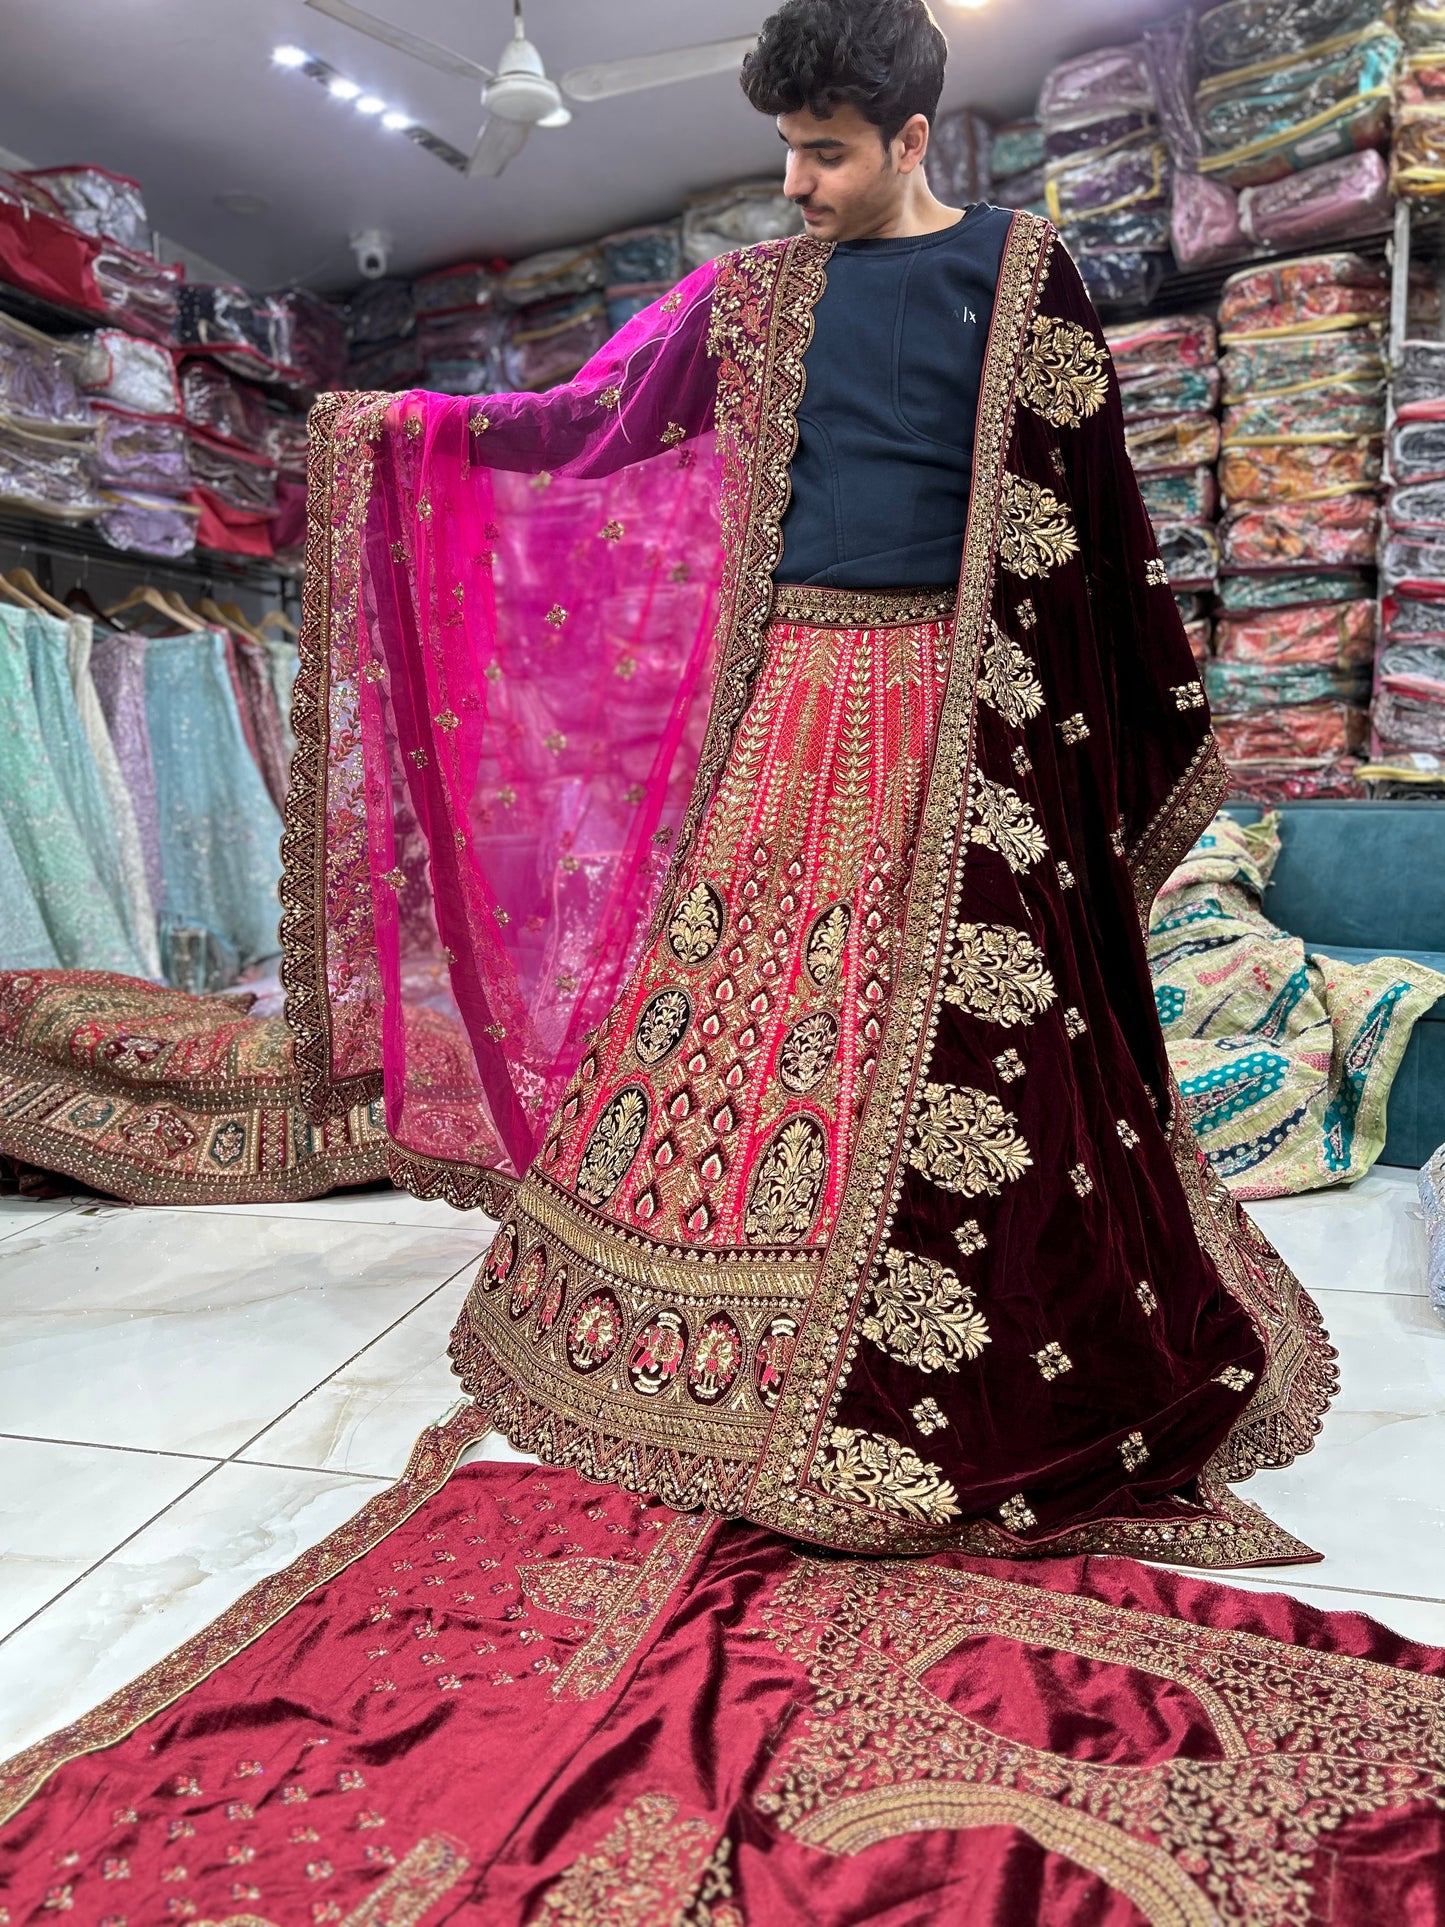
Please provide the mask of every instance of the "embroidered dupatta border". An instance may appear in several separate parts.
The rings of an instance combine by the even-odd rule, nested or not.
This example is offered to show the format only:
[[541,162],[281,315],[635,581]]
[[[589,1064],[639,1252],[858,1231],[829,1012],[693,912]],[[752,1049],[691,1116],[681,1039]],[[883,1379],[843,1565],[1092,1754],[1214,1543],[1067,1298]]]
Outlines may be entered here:
[[426,1429],[416,1441],[402,1477],[371,1500],[362,1510],[281,1570],[261,1580],[198,1633],[81,1718],[0,1763],[0,1826],[9,1821],[62,1765],[85,1754],[113,1746],[183,1696],[282,1620],[307,1594],[330,1581],[380,1543],[447,1483],[465,1448],[492,1429],[483,1412],[465,1404],[439,1425]]

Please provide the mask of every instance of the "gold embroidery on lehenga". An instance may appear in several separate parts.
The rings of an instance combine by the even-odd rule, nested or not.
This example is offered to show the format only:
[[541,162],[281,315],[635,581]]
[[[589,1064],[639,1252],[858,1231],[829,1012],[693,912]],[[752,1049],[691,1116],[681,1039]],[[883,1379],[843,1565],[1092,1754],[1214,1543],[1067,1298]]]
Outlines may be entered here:
[[1001,484],[998,550],[1000,563],[1007,571],[1022,578],[1043,577],[1079,554],[1078,540],[1067,506],[1046,486],[1005,471]]
[[948,1421],[938,1404],[931,1396],[926,1396],[910,1408],[910,1414],[922,1435],[929,1436],[934,1432],[947,1427]]
[[1051,1341],[1032,1355],[1044,1380],[1048,1382],[1072,1370],[1072,1360],[1057,1341]]
[[1216,1377],[1215,1382],[1220,1384],[1233,1391],[1242,1391],[1255,1381],[1255,1373],[1243,1367],[1231,1366],[1223,1369]]
[[929,1083],[925,1088],[914,1142],[908,1154],[909,1162],[943,1189],[970,1197],[1000,1195],[1002,1184],[1020,1179],[1033,1163],[1028,1146],[1016,1129],[1017,1119],[991,1094],[972,1088]]
[[1011,1532],[1016,1534],[1024,1532],[1037,1523],[1037,1519],[1022,1493],[1016,1493],[1000,1504],[998,1511],[1004,1526]]
[[725,912],[721,895],[712,883],[705,879],[699,881],[677,905],[668,927],[668,940],[674,955],[685,965],[694,966],[706,961],[716,949],[722,938]]
[[840,1033],[838,1020],[830,1011],[818,1010],[799,1020],[785,1036],[778,1056],[778,1080],[788,1092],[800,1095],[812,1090],[828,1072],[836,1056]]
[[676,1798],[657,1792],[640,1795],[625,1808],[595,1847],[572,1862],[549,1889],[528,1927],[630,1927],[658,1927],[661,1922],[682,1923],[687,1909],[703,1886],[716,1841],[715,1825],[703,1816],[681,1817]]
[[693,1016],[692,1002],[687,992],[675,985],[660,990],[649,999],[639,1015],[633,1039],[633,1049],[640,1062],[650,1067],[658,1066],[677,1049],[686,1035]]
[[1002,1082],[1009,1083],[1017,1081],[1026,1074],[1026,1065],[1016,1049],[1011,1048],[996,1056],[992,1062]]
[[852,906],[838,901],[818,913],[806,943],[804,957],[806,967],[815,984],[820,988],[828,987],[837,975],[852,922]]
[[1141,1433],[1136,1430],[1127,1435],[1121,1442],[1118,1449],[1126,1471],[1133,1472],[1140,1468],[1148,1459],[1150,1455]]
[[1142,1308],[1146,1315],[1151,1315],[1158,1307],[1157,1297],[1148,1281],[1140,1279],[1135,1286],[1135,1294]]
[[614,1194],[640,1150],[649,1120],[650,1109],[646,1092],[638,1085],[624,1087],[610,1099],[593,1127],[581,1161],[576,1184],[577,1193],[589,1204],[602,1205]]
[[750,1240],[778,1244],[795,1242],[811,1229],[827,1177],[828,1165],[827,1141],[822,1125],[806,1112],[787,1119],[774,1134],[758,1160],[751,1183],[745,1219],[745,1234]]
[[1055,428],[1074,428],[1095,414],[1105,403],[1108,393],[1106,353],[1088,330],[1072,322],[1045,315],[1035,317],[1020,368],[1019,394],[1023,403]]
[[990,1340],[986,1319],[976,1310],[974,1290],[948,1268],[927,1257],[891,1249],[885,1255],[883,1270],[874,1279],[872,1310],[860,1324],[863,1336],[900,1362],[923,1372],[957,1371],[961,1362],[977,1360]]
[[956,1227],[953,1234],[961,1254],[965,1257],[973,1256],[987,1248],[988,1241],[977,1220],[971,1217]]
[[1028,655],[990,618],[982,655],[982,672],[978,684],[978,696],[990,704],[1010,727],[1018,727],[1041,712],[1045,704],[1044,692]]
[[640,1565],[577,1556],[537,1562],[518,1567],[527,1596],[543,1609],[566,1618],[594,1619],[595,1629],[558,1674],[551,1688],[554,1697],[586,1699],[608,1690],[645,1637],[657,1623],[691,1559],[704,1542],[714,1522],[707,1514],[677,1514]]
[[1010,787],[991,781],[976,770],[971,795],[972,825],[969,836],[973,843],[996,851],[1016,874],[1025,871],[1048,853],[1047,841],[1030,805]]
[[1025,931],[1002,925],[964,923],[957,930],[958,945],[948,962],[955,982],[944,989],[944,1000],[964,1008],[972,1015],[1007,1027],[1031,1023],[1056,1000],[1056,989],[1042,950]]
[[894,1511],[931,1526],[941,1526],[960,1515],[954,1488],[937,1467],[919,1457],[911,1448],[886,1437],[837,1426],[831,1433],[828,1454],[819,1461],[816,1475],[823,1490],[845,1502]]

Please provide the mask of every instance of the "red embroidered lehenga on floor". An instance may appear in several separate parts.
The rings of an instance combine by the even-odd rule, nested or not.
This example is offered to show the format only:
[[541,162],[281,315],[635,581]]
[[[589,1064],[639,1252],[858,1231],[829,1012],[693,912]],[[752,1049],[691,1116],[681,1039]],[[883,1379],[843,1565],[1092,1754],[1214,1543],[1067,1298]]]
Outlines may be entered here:
[[[760,245],[699,271],[550,397],[330,397],[314,418],[310,599],[287,855],[289,1013],[319,1114],[382,1091],[400,1179],[503,1218],[452,1344],[462,1382],[513,1443],[633,1489],[855,1550],[1115,1551],[1215,1565],[1310,1556],[1224,1485],[1308,1448],[1333,1384],[1332,1352],[1297,1281],[1204,1169],[1178,1109],[1152,1000],[1139,918],[1224,791],[1203,695],[1125,454],[1117,392],[1092,307],[1049,225],[1016,215],[1005,250],[980,395],[970,516],[957,594],[773,589],[805,349],[829,249],[808,239]],[[409,1047],[423,1013],[442,1010],[466,1029],[477,1072],[439,1083]]]

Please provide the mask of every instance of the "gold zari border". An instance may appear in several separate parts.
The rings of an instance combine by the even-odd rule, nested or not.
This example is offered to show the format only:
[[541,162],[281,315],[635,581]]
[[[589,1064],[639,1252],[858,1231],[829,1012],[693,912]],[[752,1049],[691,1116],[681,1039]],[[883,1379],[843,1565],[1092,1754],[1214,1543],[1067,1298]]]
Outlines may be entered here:
[[777,584],[773,593],[772,618],[776,621],[817,627],[861,630],[948,621],[953,615],[957,597],[956,587],[886,590],[849,589],[810,584]]

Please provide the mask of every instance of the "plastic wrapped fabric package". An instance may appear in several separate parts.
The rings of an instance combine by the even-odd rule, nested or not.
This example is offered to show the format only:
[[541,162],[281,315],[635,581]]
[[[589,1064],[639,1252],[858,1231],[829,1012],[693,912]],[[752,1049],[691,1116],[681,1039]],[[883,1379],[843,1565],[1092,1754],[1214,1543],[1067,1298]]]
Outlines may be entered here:
[[524,392],[540,391],[570,378],[609,338],[605,303],[599,295],[557,303],[556,308],[536,309],[514,322],[501,352],[506,379],[513,389]]
[[40,213],[57,220],[65,220],[64,211],[56,197],[37,180],[29,175],[0,168],[0,200],[25,209]]
[[1152,522],[1157,526],[1162,522],[1212,522],[1218,508],[1218,490],[1213,466],[1201,465],[1192,469],[1167,473],[1141,476],[1139,480],[1140,492]]
[[120,491],[105,491],[102,512],[94,518],[93,526],[112,547],[123,551],[172,560],[193,553],[196,544],[197,510],[168,496],[152,496]]
[[1158,252],[1121,249],[1096,251],[1077,255],[1075,263],[1092,301],[1099,308],[1146,306],[1156,295],[1166,272],[1168,257]]
[[1152,111],[1131,112],[1110,111],[1047,129],[1045,137],[1045,162],[1050,163],[1113,147],[1125,141],[1157,134],[1157,123]]
[[1408,55],[1397,72],[1391,166],[1391,187],[1396,194],[1426,206],[1445,194],[1445,41],[1431,50]]
[[433,392],[462,395],[477,395],[495,393],[505,385],[498,359],[475,360],[473,359],[428,359],[425,365],[425,386]]
[[1298,569],[1304,567],[1365,567],[1374,564],[1380,523],[1379,508],[1371,495],[1362,493],[1315,501],[1248,506],[1230,511],[1219,527],[1224,565],[1238,569]]
[[1280,336],[1292,332],[1306,334],[1339,330],[1387,320],[1390,306],[1390,273],[1383,263],[1374,263],[1348,251],[1314,255],[1283,264],[1250,268],[1229,277],[1222,290],[1219,309],[1220,340],[1230,346],[1234,337]]
[[1166,263],[1170,239],[1170,206],[1167,197],[1148,207],[1130,208],[1078,218],[1067,223],[1064,231],[1068,248],[1077,257],[1100,251],[1116,253],[1122,250],[1158,254]]
[[605,293],[609,333],[616,333],[637,314],[667,292],[671,283],[661,283],[609,286]]
[[1390,467],[1392,479],[1401,484],[1445,477],[1445,421],[1396,421],[1390,436]]
[[417,351],[426,367],[438,362],[470,362],[499,369],[500,348],[507,330],[508,318],[493,308],[459,312],[444,316],[427,316],[419,321],[415,339]]
[[1354,32],[1339,35],[1298,53],[1267,59],[1203,80],[1195,94],[1195,114],[1206,152],[1200,167],[1237,187],[1261,184],[1356,148],[1372,145],[1389,123],[1391,83],[1402,45],[1382,20]]
[[1422,595],[1445,583],[1445,537],[1410,531],[1388,533],[1380,558],[1382,584],[1389,590]]
[[89,395],[141,413],[175,417],[181,414],[181,399],[172,356],[161,345],[112,329],[102,329],[89,337],[79,368],[79,385]]
[[278,470],[304,477],[308,440],[308,424],[305,414],[285,415],[272,412],[268,419],[263,451],[267,458]]
[[1184,623],[1185,634],[1195,661],[1202,664],[1208,661],[1211,653],[1212,623],[1209,618],[1203,617]]
[[1149,110],[1155,106],[1152,82],[1142,42],[1128,45],[1105,47],[1058,64],[1044,77],[1037,104],[1037,115],[1046,128],[1075,119],[1089,118],[1105,111]]
[[1368,597],[1371,585],[1360,570],[1319,571],[1267,570],[1222,575],[1217,588],[1221,615],[1235,615],[1298,607],[1303,605],[1346,602]]
[[266,453],[269,414],[264,395],[207,359],[186,359],[179,372],[181,407],[186,423],[257,453]]
[[414,335],[386,345],[351,363],[348,372],[349,379],[356,387],[369,390],[420,386],[425,366]]
[[501,305],[514,310],[585,294],[603,287],[606,279],[601,248],[589,246],[546,250],[516,262],[501,275],[496,285],[496,298]]
[[1243,188],[1238,197],[1238,220],[1245,236],[1259,247],[1291,247],[1388,228],[1394,216],[1388,168],[1382,154],[1371,149],[1337,158],[1261,186]]
[[759,240],[778,238],[801,232],[803,225],[800,211],[782,192],[774,179],[741,183],[722,192],[694,197],[684,206],[682,236],[685,267],[693,269],[732,250]]
[[1429,481],[1412,483],[1393,488],[1386,502],[1386,520],[1391,529],[1412,529],[1418,531],[1445,531],[1445,478]]
[[1238,664],[1272,665],[1276,664],[1315,665],[1353,674],[1367,670],[1374,654],[1377,629],[1377,609],[1373,598],[1360,598],[1352,601],[1281,609],[1246,617],[1221,616],[1216,625],[1216,652],[1221,659]]
[[6,315],[0,315],[0,417],[87,433],[92,425],[92,411],[79,389],[79,353],[73,346],[60,344],[29,325]]
[[1383,635],[1386,644],[1405,641],[1445,642],[1445,590],[1439,590],[1435,595],[1423,596],[1390,593],[1382,599],[1382,615]]
[[143,252],[150,246],[151,231],[139,184],[134,180],[95,166],[59,166],[27,171],[27,178],[40,186],[61,208],[64,220],[92,237],[109,239],[133,251]]
[[1091,217],[1167,209],[1172,168],[1167,150],[1155,135],[1134,136],[1103,150],[1086,152],[1048,165],[1045,171],[1045,199],[1055,224],[1063,226]]
[[178,338],[183,347],[208,350],[243,373],[254,372],[265,378],[288,375],[292,364],[292,323],[290,311],[278,300],[253,294],[236,284],[188,284],[181,292]]
[[1405,755],[1427,755],[1437,774],[1445,771],[1445,689],[1436,697],[1426,701],[1408,691],[1395,689],[1387,680],[1379,683],[1371,709],[1371,755],[1376,758],[1390,758]]
[[1155,374],[1186,368],[1206,368],[1215,363],[1218,353],[1217,332],[1212,318],[1201,314],[1183,314],[1109,327],[1104,334],[1120,383],[1127,384]]
[[990,161],[995,187],[1002,179],[1009,179],[1041,167],[1045,154],[1043,125],[1036,117],[1005,123],[993,131]]
[[105,489],[186,493],[191,483],[185,428],[180,422],[101,407],[97,411],[97,429],[91,461],[92,476]]
[[1408,339],[1401,344],[1392,372],[1392,394],[1397,411],[1419,403],[1433,403],[1445,394],[1445,341]]
[[1220,458],[1219,479],[1222,494],[1228,506],[1245,503],[1313,502],[1346,493],[1373,492],[1379,482],[1383,466],[1383,441],[1366,436],[1355,441],[1314,443],[1284,442],[1225,448]]
[[363,284],[348,297],[345,315],[347,340],[354,355],[406,337],[413,332],[416,320],[415,299],[412,284],[385,278]]
[[276,471],[269,461],[236,447],[214,442],[200,431],[187,430],[190,464],[194,484],[208,491],[230,507],[260,513],[270,513],[275,507]]
[[1172,590],[1172,598],[1180,615],[1181,621],[1187,624],[1200,621],[1210,614],[1211,596],[1207,593]]
[[[1257,710],[1272,710],[1324,701],[1339,701],[1363,706],[1370,696],[1371,678],[1369,669],[1349,671],[1311,663],[1241,663],[1217,657],[1207,666],[1203,679],[1212,710],[1221,716],[1238,717]],[[1216,652],[1221,644],[1216,630]]]
[[947,202],[966,204],[990,198],[992,132],[986,120],[966,107],[938,115],[931,126],[928,151],[928,176],[932,191]]
[[149,255],[130,251],[108,241],[100,243],[91,262],[91,273],[106,317],[131,331],[163,343],[176,339],[184,271],[178,266],[162,264]]
[[1239,219],[1238,198],[1233,189],[1195,172],[1181,170],[1175,174],[1172,199],[1170,240],[1180,268],[1197,268],[1228,261],[1248,250]]
[[990,194],[994,204],[1009,208],[1026,210],[1046,215],[1047,209],[1045,198],[1045,166],[1041,163],[1037,167],[1016,175],[995,180]]
[[1435,641],[1389,645],[1382,650],[1377,660],[1377,676],[1396,693],[1412,695],[1422,701],[1429,701],[1441,706],[1440,713],[1445,720],[1445,636]]
[[1327,437],[1349,438],[1383,434],[1385,408],[1381,398],[1341,388],[1290,397],[1272,396],[1245,400],[1226,407],[1223,419],[1223,446],[1228,447],[1283,440],[1308,440]]
[[1164,562],[1171,588],[1180,591],[1196,591],[1212,588],[1217,577],[1219,562],[1218,542],[1212,529],[1195,523],[1165,522],[1156,525],[1156,535],[1161,558]]
[[1445,0],[1401,0],[1397,7],[1397,28],[1406,46],[1412,49],[1428,49],[1445,47]]
[[1210,412],[1218,405],[1220,390],[1220,374],[1216,364],[1157,372],[1138,379],[1121,380],[1121,400],[1126,421],[1133,422],[1169,415],[1188,415]]
[[1365,793],[1358,763],[1345,755],[1314,760],[1230,762],[1230,797],[1264,803],[1362,797]]
[[453,313],[487,307],[492,303],[495,287],[495,275],[483,264],[470,262],[432,272],[416,278],[412,284],[412,301],[414,313],[418,320],[425,316]]
[[1222,752],[1229,764],[1307,760],[1325,762],[1361,753],[1368,736],[1368,712],[1358,704],[1334,701],[1282,705],[1234,715],[1216,715],[1214,728]]
[[1221,358],[1222,398],[1226,405],[1271,395],[1358,393],[1385,398],[1385,376],[1382,340],[1371,331],[1357,330],[1338,334],[1246,341],[1225,350]]
[[605,285],[614,286],[650,283],[674,284],[683,274],[681,221],[670,221],[621,231],[604,237],[601,243]]
[[1142,42],[1162,133],[1177,169],[1193,169],[1201,156],[1202,142],[1194,116],[1193,98],[1197,82],[1197,32],[1193,14],[1183,10],[1143,30]]
[[44,515],[69,520],[89,520],[103,505],[91,475],[89,442],[74,437],[63,437],[21,427],[15,423],[0,422],[0,502]]
[[1216,73],[1289,55],[1336,36],[1365,26],[1382,11],[1378,0],[1229,0],[1200,14],[1197,31],[1198,58],[1204,71]]
[[1219,423],[1212,415],[1201,415],[1127,424],[1125,433],[1126,445],[1133,466],[1139,474],[1212,464],[1220,454]]
[[298,383],[308,388],[318,390],[336,388],[344,374],[346,358],[346,335],[341,315],[336,307],[307,289],[289,289],[277,298],[278,305],[290,316],[290,371]]

